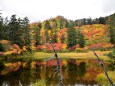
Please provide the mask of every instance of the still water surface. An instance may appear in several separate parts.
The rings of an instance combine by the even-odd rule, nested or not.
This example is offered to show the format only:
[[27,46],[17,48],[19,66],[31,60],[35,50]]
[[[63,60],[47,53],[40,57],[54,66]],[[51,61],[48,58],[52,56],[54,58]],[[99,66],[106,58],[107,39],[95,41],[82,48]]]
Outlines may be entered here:
[[[18,67],[15,62],[14,64],[16,65],[14,68],[12,64],[12,67],[6,67],[2,70],[0,72],[0,86],[33,86],[34,84],[35,83],[41,81],[47,85],[45,86],[59,86],[59,75],[54,73],[56,72],[54,70],[56,67],[56,61],[54,60],[50,60],[52,61],[43,62],[45,61],[39,61],[28,63],[24,62],[20,62],[20,64],[16,63],[18,64]],[[100,86],[95,82],[95,78],[98,74],[103,72],[101,67],[97,61],[98,60],[78,60],[70,59],[68,60],[62,60],[60,61],[62,70],[62,72],[64,79],[64,85],[67,86]]]

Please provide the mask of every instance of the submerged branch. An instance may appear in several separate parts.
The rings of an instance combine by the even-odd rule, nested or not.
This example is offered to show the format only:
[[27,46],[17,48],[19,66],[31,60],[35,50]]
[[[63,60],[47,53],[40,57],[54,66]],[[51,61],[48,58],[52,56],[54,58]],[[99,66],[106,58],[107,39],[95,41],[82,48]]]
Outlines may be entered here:
[[115,86],[115,83],[114,85],[108,74],[106,68],[101,60],[94,50],[91,48],[91,49],[96,57],[97,57],[98,62],[99,62],[102,67],[104,71],[105,75],[110,83],[112,85],[110,86]]
[[50,39],[50,43],[54,52],[54,55],[56,59],[57,64],[57,68],[55,69],[56,73],[59,73],[60,75],[60,86],[64,86],[63,81],[63,77],[61,71],[60,62],[56,51],[53,45],[51,40]]

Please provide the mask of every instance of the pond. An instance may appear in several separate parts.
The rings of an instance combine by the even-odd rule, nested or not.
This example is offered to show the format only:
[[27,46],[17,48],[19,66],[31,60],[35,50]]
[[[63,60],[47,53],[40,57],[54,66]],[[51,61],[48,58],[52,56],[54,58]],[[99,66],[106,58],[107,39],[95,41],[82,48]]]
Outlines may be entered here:
[[[5,64],[5,67],[1,70],[0,71],[0,86],[59,86],[59,75],[54,73],[56,72],[54,70],[56,67],[56,60],[44,61],[40,60],[42,61],[23,62],[19,62],[9,63]],[[100,65],[97,61],[98,60],[81,60],[70,59],[66,60],[60,60],[61,66],[62,71],[61,71],[64,78],[64,85],[67,86],[100,86],[95,82],[95,78],[98,74],[103,72],[103,71]],[[35,85],[35,83],[40,83],[45,85]],[[105,61],[104,64],[106,64],[107,65]]]

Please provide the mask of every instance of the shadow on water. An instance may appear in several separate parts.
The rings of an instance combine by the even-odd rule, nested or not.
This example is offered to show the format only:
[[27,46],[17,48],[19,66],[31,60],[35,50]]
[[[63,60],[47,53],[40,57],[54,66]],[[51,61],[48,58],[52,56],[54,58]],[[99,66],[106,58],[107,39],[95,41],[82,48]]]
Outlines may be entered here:
[[[59,84],[59,78],[57,73],[56,75],[54,70],[56,67],[56,62],[55,60],[51,60],[51,61],[44,62],[42,61],[38,61],[29,63],[29,65],[25,62],[20,62],[19,67],[15,62],[12,66],[8,66],[6,67],[2,70],[0,70],[0,86],[34,86],[33,84],[37,82],[39,82],[39,80],[43,80],[46,82],[42,82],[46,84],[46,86],[58,86]],[[62,70],[62,73],[64,78],[64,82],[65,86],[94,86],[94,85],[96,86],[95,78],[99,73],[103,72],[99,64],[96,60],[78,60],[70,59],[68,60],[62,60],[60,61]],[[17,69],[15,68],[18,67]],[[15,67],[14,65],[15,63]]]

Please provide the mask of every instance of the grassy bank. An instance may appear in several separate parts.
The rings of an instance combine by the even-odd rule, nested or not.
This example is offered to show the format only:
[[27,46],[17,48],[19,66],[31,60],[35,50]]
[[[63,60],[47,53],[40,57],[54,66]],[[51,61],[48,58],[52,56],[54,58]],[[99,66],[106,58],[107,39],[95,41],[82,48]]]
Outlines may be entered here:
[[[0,57],[0,61],[5,62],[7,62],[11,61],[9,62],[22,61],[28,61],[26,62],[36,60],[49,59],[53,57],[54,57],[54,53],[40,52],[34,52],[31,54],[28,52],[22,55],[15,56],[11,55],[5,56]],[[64,59],[82,59],[80,60],[85,59],[97,59],[93,52],[91,51],[83,53],[72,52],[62,53],[58,53],[59,58]],[[111,59],[107,57],[107,54],[111,51],[95,51],[100,58],[104,60],[108,60]]]
[[[78,53],[72,52],[68,53],[70,52],[66,53],[58,53],[58,56],[61,58],[66,58],[79,59],[96,59],[96,58],[92,51],[90,51],[86,53]],[[33,55],[34,58],[37,59],[42,59],[54,57],[54,53],[38,52],[35,52]],[[106,56],[106,55],[111,51],[95,51],[101,59],[106,60],[110,59]]]

